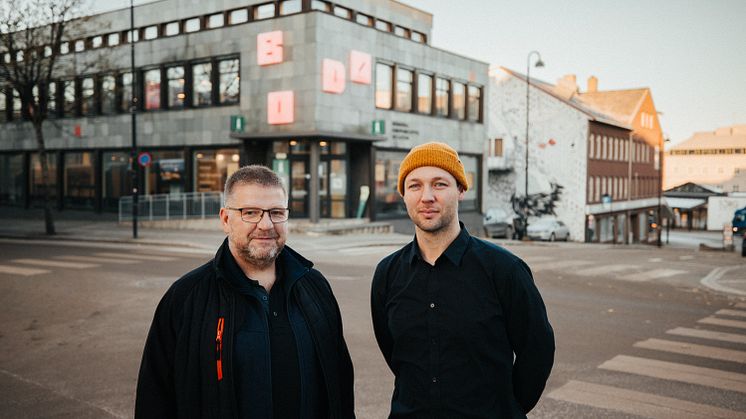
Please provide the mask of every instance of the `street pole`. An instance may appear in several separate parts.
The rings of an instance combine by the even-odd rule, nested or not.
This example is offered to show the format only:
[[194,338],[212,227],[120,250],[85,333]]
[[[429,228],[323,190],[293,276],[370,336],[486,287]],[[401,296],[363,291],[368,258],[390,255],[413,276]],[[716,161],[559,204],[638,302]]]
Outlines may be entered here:
[[139,166],[137,160],[136,112],[136,106],[137,102],[136,93],[135,61],[134,12],[134,0],[130,0],[130,21],[131,71],[131,100],[130,104],[131,124],[131,137],[132,141],[131,156],[132,182],[133,203],[132,206],[132,224],[133,228],[132,233],[134,239],[138,238],[138,218],[139,196]]
[[528,236],[529,196],[528,190],[529,162],[529,113],[530,105],[529,107],[530,93],[530,64],[532,55],[536,54],[537,58],[536,67],[539,68],[544,66],[539,51],[530,51],[527,57],[526,86],[526,135],[525,141],[526,145],[525,154],[525,184],[524,186],[526,203],[525,204],[525,208],[524,236]]

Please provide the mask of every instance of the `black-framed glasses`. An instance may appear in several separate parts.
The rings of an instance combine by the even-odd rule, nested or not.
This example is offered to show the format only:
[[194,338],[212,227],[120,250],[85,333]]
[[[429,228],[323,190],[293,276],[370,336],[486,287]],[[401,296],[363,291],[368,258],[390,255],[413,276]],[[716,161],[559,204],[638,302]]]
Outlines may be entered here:
[[268,213],[272,223],[282,223],[287,221],[289,216],[289,208],[272,208],[268,209],[256,208],[241,208],[225,207],[226,209],[231,210],[239,211],[242,221],[250,223],[258,223],[262,220],[264,213]]

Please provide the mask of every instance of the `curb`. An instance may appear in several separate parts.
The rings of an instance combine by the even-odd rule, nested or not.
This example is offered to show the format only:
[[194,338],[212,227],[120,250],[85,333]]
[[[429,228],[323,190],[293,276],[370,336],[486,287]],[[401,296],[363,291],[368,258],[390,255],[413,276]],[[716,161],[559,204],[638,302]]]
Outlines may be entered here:
[[724,275],[731,271],[746,268],[746,265],[734,265],[736,266],[718,267],[714,269],[705,277],[700,282],[702,285],[715,291],[728,294],[735,295],[742,297],[746,297],[746,291],[740,290],[723,285],[718,282]]

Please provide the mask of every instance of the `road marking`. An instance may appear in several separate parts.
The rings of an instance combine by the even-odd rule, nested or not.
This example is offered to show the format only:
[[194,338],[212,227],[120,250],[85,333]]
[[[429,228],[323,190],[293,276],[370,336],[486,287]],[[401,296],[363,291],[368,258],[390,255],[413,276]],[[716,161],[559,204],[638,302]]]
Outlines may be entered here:
[[714,314],[718,315],[722,315],[738,317],[746,317],[746,311],[738,310],[725,309],[721,309]]
[[650,262],[660,262],[664,259],[660,258],[659,258],[655,257],[657,258],[651,258],[647,260]]
[[555,270],[559,269],[572,268],[594,264],[597,262],[586,261],[580,260],[563,260],[565,261],[548,262],[540,263],[529,265],[532,271],[545,270]]
[[743,393],[746,393],[746,375],[737,373],[708,368],[693,366],[685,364],[668,362],[630,356],[619,355],[600,365],[598,368],[632,374],[699,385]]
[[678,327],[677,328],[669,330],[666,333],[675,335],[715,340],[735,343],[746,344],[746,335],[728,333],[706,330]]
[[535,263],[556,260],[556,258],[555,257],[545,256],[529,256],[531,257],[522,258],[524,262],[529,263]]
[[710,316],[702,319],[698,320],[698,324],[699,323],[737,328],[746,329],[746,321],[723,319]]
[[583,276],[595,276],[628,270],[632,269],[636,269],[637,267],[633,265],[606,265],[604,266],[596,266],[591,268],[583,269],[574,272],[575,274]]
[[687,355],[714,359],[746,364],[746,352],[709,346],[651,338],[644,341],[636,342],[633,346],[641,348],[656,350]]
[[687,271],[678,270],[672,269],[655,269],[650,271],[639,273],[634,273],[618,277],[621,279],[632,281],[646,281],[674,276],[680,274],[687,273]]
[[720,292],[746,296],[746,291],[733,288],[717,283],[725,274],[733,270],[737,270],[746,268],[746,265],[735,265],[737,266],[722,267],[718,267],[712,270],[706,277],[702,278],[700,282],[701,284],[714,290]]
[[362,279],[361,277],[351,276],[330,276],[329,279],[339,281],[351,281],[355,280]]
[[119,259],[100,257],[87,256],[67,255],[64,256],[56,256],[55,259],[70,260],[74,261],[89,262],[96,262],[116,264],[137,264],[142,262],[138,260],[126,259]]
[[15,275],[31,276],[36,275],[48,273],[51,271],[41,269],[27,268],[5,265],[0,265],[0,273],[5,273]]
[[175,260],[175,258],[163,256],[146,255],[140,254],[101,253],[94,253],[95,256],[107,257],[116,258],[133,259],[140,260],[159,261],[163,262]]
[[735,308],[741,308],[746,309],[746,303],[737,303],[735,306]]
[[48,260],[36,259],[16,259],[11,262],[31,265],[42,266],[55,267],[75,269],[85,269],[97,267],[101,266],[97,264],[85,263],[68,262]]
[[684,256],[679,256],[679,259],[682,260],[693,260],[694,258],[694,256],[690,255],[682,255]]
[[549,394],[549,397],[578,404],[623,412],[633,415],[656,418],[699,419],[704,417],[711,418],[743,418],[743,413],[720,408],[667,397],[609,386],[571,380],[563,386]]

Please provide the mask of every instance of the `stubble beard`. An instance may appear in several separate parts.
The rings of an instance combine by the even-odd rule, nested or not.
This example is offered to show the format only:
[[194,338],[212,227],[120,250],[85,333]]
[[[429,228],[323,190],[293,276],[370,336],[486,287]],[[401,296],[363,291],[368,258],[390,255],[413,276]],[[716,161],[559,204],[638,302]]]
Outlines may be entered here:
[[272,265],[279,255],[284,247],[284,242],[280,241],[279,237],[275,237],[274,245],[269,248],[254,246],[251,243],[252,238],[248,238],[248,242],[243,245],[236,247],[242,260],[251,265],[259,269],[264,269]]
[[455,216],[452,213],[440,212],[441,216],[439,220],[425,220],[419,213],[415,215],[420,215],[420,217],[412,217],[414,223],[421,231],[432,234],[436,235],[446,231],[453,221]]

